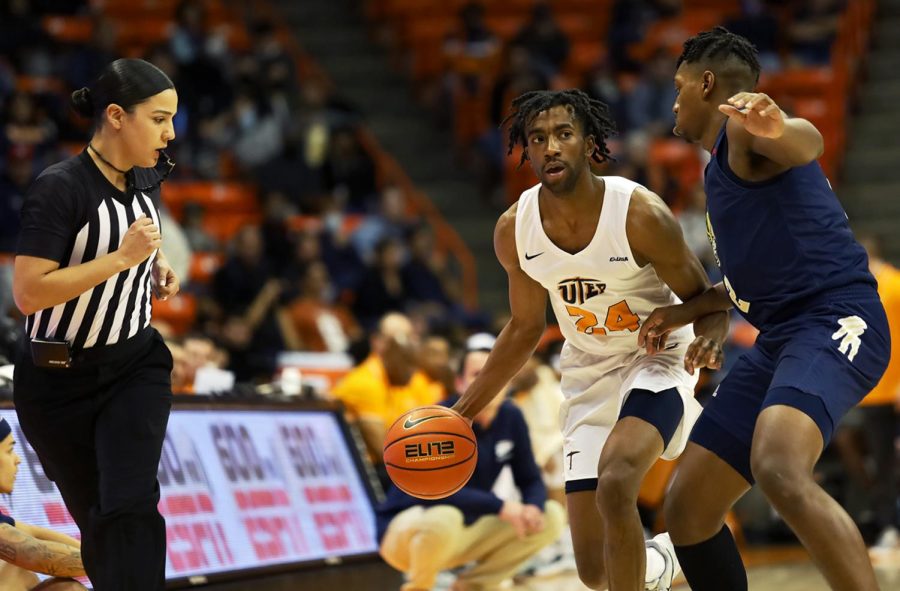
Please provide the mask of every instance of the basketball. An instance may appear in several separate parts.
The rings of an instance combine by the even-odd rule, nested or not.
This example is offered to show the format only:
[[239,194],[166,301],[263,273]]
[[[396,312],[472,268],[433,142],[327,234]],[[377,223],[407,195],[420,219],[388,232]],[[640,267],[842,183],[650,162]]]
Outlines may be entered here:
[[458,491],[467,483],[475,468],[477,461],[477,446],[474,433],[463,417],[451,409],[441,406],[426,406],[414,409],[400,416],[389,429],[384,442],[383,455],[388,474],[396,486],[411,496],[423,499],[441,499]]

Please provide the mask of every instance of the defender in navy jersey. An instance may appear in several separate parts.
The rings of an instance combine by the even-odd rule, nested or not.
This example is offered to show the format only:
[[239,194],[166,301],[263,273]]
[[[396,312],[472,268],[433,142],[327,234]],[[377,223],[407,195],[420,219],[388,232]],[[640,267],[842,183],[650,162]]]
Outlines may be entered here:
[[840,418],[878,383],[891,355],[887,322],[863,248],[855,241],[844,212],[817,161],[823,150],[822,135],[806,120],[788,117],[768,95],[753,92],[760,72],[755,49],[747,40],[720,27],[687,40],[676,73],[676,134],[703,147],[712,155],[705,174],[708,232],[724,281],[684,304],[656,310],[642,327],[641,336],[649,350],[657,350],[669,331],[701,315],[733,306],[760,331],[755,346],[736,363],[698,419],[666,504],[666,521],[687,579],[695,591],[747,589],[746,575],[733,538],[724,524],[725,514],[755,481],[804,544],[832,588],[846,590],[873,590],[878,588],[860,533],[848,515],[813,479],[812,471]]
[[159,494],[157,471],[172,400],[171,383],[172,357],[161,337],[151,325],[151,292],[161,299],[178,293],[178,279],[160,249],[159,187],[172,166],[157,172],[154,167],[165,162],[162,150],[175,136],[172,120],[177,109],[177,94],[171,80],[159,69],[144,60],[122,59],[107,65],[92,87],[81,89],[72,94],[72,105],[79,114],[94,119],[95,132],[83,153],[46,169],[29,188],[21,213],[22,221],[15,262],[13,291],[18,308],[27,317],[25,338],[15,355],[14,400],[21,428],[38,455],[46,475],[55,482],[82,535],[84,567],[96,591],[160,591],[165,587],[166,525],[158,510]]

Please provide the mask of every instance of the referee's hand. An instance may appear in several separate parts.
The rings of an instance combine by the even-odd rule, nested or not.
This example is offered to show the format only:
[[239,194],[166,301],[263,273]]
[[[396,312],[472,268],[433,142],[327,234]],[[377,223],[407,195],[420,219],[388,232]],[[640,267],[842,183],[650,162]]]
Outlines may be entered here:
[[118,250],[129,268],[139,264],[148,258],[153,252],[161,247],[161,236],[159,230],[152,220],[145,215],[141,215],[128,229],[121,242]]

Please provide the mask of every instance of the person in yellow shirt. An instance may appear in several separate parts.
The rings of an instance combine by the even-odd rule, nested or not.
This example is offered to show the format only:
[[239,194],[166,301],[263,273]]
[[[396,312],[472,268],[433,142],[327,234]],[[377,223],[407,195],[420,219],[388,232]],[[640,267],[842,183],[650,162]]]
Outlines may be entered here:
[[351,420],[356,420],[375,467],[383,467],[382,448],[386,431],[395,420],[406,411],[419,406],[436,404],[439,399],[430,381],[417,367],[418,341],[411,322],[405,315],[398,313],[389,313],[380,320],[376,333],[371,336],[371,355],[342,379],[332,390],[332,396],[344,402]]
[[[869,255],[869,266],[878,283],[878,291],[886,313],[893,343],[889,365],[877,386],[845,417],[835,438],[835,444],[852,480],[851,485],[861,491],[865,506],[858,519],[872,524],[880,534],[875,546],[900,548],[900,513],[897,508],[900,485],[897,480],[895,443],[900,407],[900,298],[900,270],[882,259],[879,241],[874,235],[859,238]],[[872,462],[866,462],[866,455],[871,456]]]

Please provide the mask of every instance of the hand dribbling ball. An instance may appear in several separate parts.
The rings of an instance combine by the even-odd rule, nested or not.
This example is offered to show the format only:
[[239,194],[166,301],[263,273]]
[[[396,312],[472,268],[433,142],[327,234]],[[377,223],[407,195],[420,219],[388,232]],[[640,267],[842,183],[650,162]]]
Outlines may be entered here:
[[400,416],[389,429],[384,442],[383,455],[387,473],[398,488],[414,497],[431,500],[444,498],[460,490],[472,476],[477,462],[477,445],[474,433],[466,420],[456,412],[443,406],[427,406],[414,409]]

